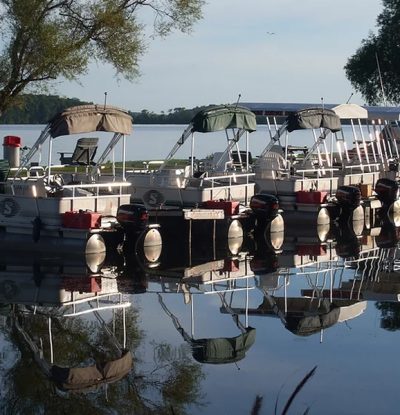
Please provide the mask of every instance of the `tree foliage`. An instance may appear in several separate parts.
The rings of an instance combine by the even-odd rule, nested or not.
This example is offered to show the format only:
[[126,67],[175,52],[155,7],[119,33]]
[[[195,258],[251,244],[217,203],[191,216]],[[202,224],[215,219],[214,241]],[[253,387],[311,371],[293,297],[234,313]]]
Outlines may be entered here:
[[[31,94],[21,94],[18,98],[18,106],[16,103],[10,108],[3,113],[0,117],[0,124],[45,124],[56,114],[69,107],[85,104],[91,104],[88,102],[83,102],[76,98],[66,98],[55,95]],[[133,118],[134,124],[188,124],[195,115],[200,111],[210,106],[200,106],[189,109],[181,107],[168,110],[167,113],[163,112],[160,114],[144,109],[139,112],[130,112]]]
[[131,80],[138,75],[139,59],[146,49],[144,26],[140,19],[141,14],[151,10],[154,16],[154,35],[167,36],[174,28],[184,32],[189,32],[195,22],[201,18],[201,9],[205,0],[0,0],[0,24],[2,35],[0,54],[0,114],[9,107],[21,93],[29,87],[33,90],[42,90],[50,81],[61,78],[74,80],[87,72],[89,63],[94,60],[101,63],[110,63],[115,69],[116,75]]
[[346,76],[356,90],[360,92],[369,104],[388,103],[394,104],[400,102],[400,0],[382,0],[383,6],[383,12],[377,16],[377,34],[371,32],[367,38],[362,41],[361,45],[354,55],[349,58],[345,67]]
[[[24,312],[24,307],[15,304],[8,318],[9,327],[0,327],[0,333],[16,347],[15,352],[19,352],[19,358],[5,374],[5,390],[4,399],[0,400],[0,413],[7,414],[90,414],[146,414],[151,415],[176,414],[182,415],[190,413],[192,408],[202,406],[204,397],[201,392],[201,382],[204,378],[201,366],[196,362],[192,361],[189,355],[190,349],[180,349],[180,354],[164,356],[156,362],[150,363],[140,361],[140,347],[158,347],[145,342],[145,332],[139,328],[140,311],[132,307],[125,309],[125,318],[120,310],[115,310],[113,319],[108,312],[99,312],[101,319],[97,320],[93,317],[64,317],[61,309],[38,306],[32,314]],[[63,367],[86,367],[98,362],[104,362],[120,357],[114,343],[122,340],[125,326],[126,332],[127,346],[134,358],[134,364],[130,372],[120,380],[101,387],[68,393],[55,390],[54,385],[43,372],[34,357],[26,337],[13,325],[14,318],[18,320],[25,332],[43,352],[43,359],[50,363],[50,350],[54,351],[54,363]],[[50,344],[49,319],[50,315],[52,327]],[[11,350],[6,349],[3,357],[6,359]],[[99,322],[103,320],[107,328]],[[168,345],[167,349],[172,350],[172,346]]]
[[88,102],[84,102],[76,98],[65,98],[54,95],[43,95],[21,94],[18,98],[18,104],[13,105],[0,116],[0,124],[45,124],[58,113],[67,108],[85,104],[91,104]]
[[395,331],[400,329],[400,304],[396,303],[386,302],[377,302],[375,305],[377,309],[381,311],[381,317],[380,326],[384,329],[390,331]]

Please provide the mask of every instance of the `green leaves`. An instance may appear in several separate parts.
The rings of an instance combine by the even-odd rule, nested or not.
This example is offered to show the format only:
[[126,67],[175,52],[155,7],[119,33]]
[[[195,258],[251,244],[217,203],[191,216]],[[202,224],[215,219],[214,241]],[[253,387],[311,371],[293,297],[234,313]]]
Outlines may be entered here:
[[362,40],[362,44],[355,54],[348,59],[345,69],[346,75],[355,89],[360,92],[369,104],[388,103],[397,104],[400,100],[400,0],[383,0],[383,11],[377,18],[377,24],[378,32],[375,36],[372,32],[367,39]]
[[0,0],[0,24],[4,47],[0,51],[0,113],[10,106],[13,99],[33,83],[40,88],[50,81],[62,77],[73,81],[86,72],[90,61],[97,61],[110,64],[114,67],[116,75],[132,80],[139,75],[139,60],[146,50],[144,31],[145,27],[139,20],[144,11],[154,13],[154,34],[165,36],[175,29],[188,33],[201,16],[201,10],[204,0],[94,0],[90,1],[78,0]]

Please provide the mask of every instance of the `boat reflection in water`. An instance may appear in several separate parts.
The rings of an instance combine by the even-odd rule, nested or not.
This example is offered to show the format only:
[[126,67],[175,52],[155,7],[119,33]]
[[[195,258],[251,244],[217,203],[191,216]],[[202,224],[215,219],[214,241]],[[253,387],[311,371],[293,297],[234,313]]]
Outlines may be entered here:
[[[191,348],[193,358],[198,362],[213,364],[234,363],[244,358],[247,352],[255,342],[256,330],[248,324],[248,318],[241,322],[238,315],[232,311],[231,316],[238,333],[234,336],[203,337],[198,339],[195,335],[195,325],[197,319],[202,319],[202,313],[196,313],[197,305],[201,304],[202,298],[207,302],[210,295],[218,298],[222,307],[230,310],[229,305],[236,294],[245,294],[248,303],[248,292],[255,289],[255,281],[256,277],[252,268],[253,256],[243,249],[243,237],[224,240],[215,240],[208,244],[192,242],[190,246],[177,246],[177,241],[165,241],[159,263],[155,266],[147,261],[142,266],[142,289],[136,287],[136,292],[140,291],[149,294],[156,294],[162,311],[171,319],[173,325],[181,337]],[[190,314],[190,329],[185,327],[177,313],[173,311],[175,307],[170,305],[171,294],[184,300],[186,307],[186,312]],[[137,266],[137,262],[132,262],[131,272]],[[214,310],[210,310],[204,318],[208,319]],[[220,308],[215,308],[218,313]]]
[[[394,288],[393,273],[383,273],[389,257],[395,261],[399,234],[395,218],[390,218],[385,211],[373,219],[368,227],[364,228],[365,218],[350,217],[327,224],[304,227],[293,227],[285,230],[284,241],[280,233],[271,239],[262,234],[248,240],[235,240],[225,245],[211,244],[190,245],[190,249],[165,241],[160,259],[156,267],[143,267],[142,292],[157,293],[163,309],[171,318],[178,331],[194,350],[198,350],[199,344],[208,345],[221,340],[221,338],[196,341],[193,332],[189,335],[166,305],[162,297],[166,292],[180,294],[186,304],[191,306],[191,321],[194,321],[193,298],[201,294],[214,294],[221,298],[220,312],[231,314],[238,323],[238,315],[245,315],[245,324],[241,328],[239,348],[245,348],[249,327],[249,316],[272,316],[280,318],[285,328],[297,335],[304,336],[320,333],[337,323],[341,323],[360,316],[366,309],[368,300],[379,301],[379,297],[368,294],[372,288],[382,290],[384,279],[391,281],[389,290]],[[231,296],[241,291],[246,291],[245,306],[239,305],[232,307],[233,300],[227,301],[227,295]],[[262,293],[261,303],[256,306],[250,304],[249,292],[256,289]],[[225,338],[226,342],[234,342],[233,338]],[[393,298],[397,298],[398,293],[392,293]]]
[[[346,223],[336,224],[330,228],[325,241],[317,240],[306,244],[298,237],[293,238],[296,242],[295,248],[291,244],[292,240],[288,237],[289,246],[284,244],[282,254],[278,257],[281,267],[275,287],[259,287],[264,295],[263,301],[256,309],[252,309],[250,313],[256,315],[278,316],[288,330],[299,336],[306,336],[321,332],[321,342],[323,330],[341,322],[358,317],[367,309],[367,301],[399,301],[399,287],[396,283],[400,276],[395,273],[399,262],[398,242],[400,238],[398,229],[385,215],[383,220],[378,217],[373,226],[361,232],[359,224],[351,221]],[[303,281],[300,295],[289,295],[291,282],[299,276]],[[291,253],[295,250],[295,254],[289,256],[293,263],[287,258],[288,248]]]
[[[126,322],[125,311],[131,304],[118,292],[116,279],[111,268],[103,266],[105,255],[88,255],[86,259],[80,258],[40,258],[27,255],[21,257],[9,255],[6,260],[2,260],[0,275],[0,301],[7,309],[9,323],[18,335],[18,344],[23,348],[28,347],[43,374],[53,381],[59,391],[87,392],[102,385],[118,381],[132,370],[132,353],[127,347]],[[79,316],[90,315],[92,320],[89,328]],[[120,333],[109,329],[109,324],[106,320],[107,314]]]
[[[360,316],[366,309],[368,300],[379,301],[380,297],[367,295],[372,286],[377,290],[383,290],[385,280],[391,291],[394,287],[393,272],[382,273],[388,266],[388,258],[392,258],[392,262],[396,263],[397,247],[399,233],[394,220],[389,220],[385,214],[374,219],[374,224],[363,230],[364,218],[361,222],[354,218],[328,225],[319,225],[314,227],[286,229],[285,238],[278,251],[264,238],[252,240],[251,252],[240,252],[223,259],[216,258],[212,261],[178,267],[169,263],[169,267],[153,269],[148,281],[159,282],[163,292],[168,288],[174,292],[183,294],[187,305],[192,302],[192,290],[216,293],[221,297],[222,305],[219,311],[236,316],[244,314],[248,324],[248,316],[270,316],[279,317],[286,328],[296,335],[306,336],[321,332],[321,341],[323,330],[337,324]],[[230,307],[216,287],[223,287],[231,293],[244,289],[248,290],[258,288],[262,294],[262,302],[256,308],[246,303],[246,307]],[[190,341],[188,336],[179,325],[179,330],[185,340]],[[251,285],[244,287],[237,284],[244,280]],[[392,297],[386,297],[381,299],[399,298],[397,293],[392,293]],[[355,277],[350,273],[351,269],[355,269]],[[297,293],[293,290],[293,286],[299,288]],[[350,287],[350,292],[345,292],[345,287]],[[172,257],[169,252],[168,258],[170,262]],[[195,344],[191,335],[191,345]],[[390,269],[394,270],[396,265],[392,265]],[[379,275],[379,282],[375,275]]]
[[[197,407],[202,402],[203,389],[211,395],[219,375],[229,377],[238,364],[247,369],[240,372],[240,378],[250,382],[254,373],[248,369],[263,363],[260,351],[268,344],[268,352],[277,360],[274,376],[280,371],[279,361],[286,356],[277,349],[288,339],[301,337],[316,345],[323,353],[325,349],[317,341],[336,345],[337,338],[331,335],[341,324],[368,318],[372,301],[381,314],[381,328],[392,330],[398,327],[396,315],[400,297],[399,271],[400,265],[398,219],[381,210],[378,216],[360,220],[355,217],[327,224],[286,228],[284,234],[264,232],[232,238],[191,239],[165,237],[162,245],[139,245],[127,240],[122,251],[111,256],[61,256],[50,259],[42,255],[18,257],[9,252],[0,261],[0,304],[8,325],[17,334],[13,340],[22,354],[21,360],[29,377],[38,366],[45,375],[37,385],[31,385],[38,398],[42,379],[51,379],[58,392],[95,390],[95,400],[85,397],[93,408],[116,409],[122,399],[133,412],[150,413],[159,409],[186,407],[198,414]],[[18,389],[21,404],[31,398],[28,392]],[[247,401],[252,402],[256,395],[251,387]],[[214,413],[215,405],[207,395],[209,409]],[[38,365],[29,365],[32,353]],[[103,390],[111,397],[109,401],[103,399]],[[280,342],[275,350],[275,337]],[[305,346],[300,341],[298,350]],[[132,366],[132,353],[136,364]]]

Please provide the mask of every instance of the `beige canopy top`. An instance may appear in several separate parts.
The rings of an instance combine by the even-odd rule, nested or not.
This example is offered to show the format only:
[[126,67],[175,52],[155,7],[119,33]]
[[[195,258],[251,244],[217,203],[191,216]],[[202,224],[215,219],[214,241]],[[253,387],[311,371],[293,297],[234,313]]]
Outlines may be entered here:
[[58,114],[49,122],[50,129],[50,133],[53,138],[60,136],[74,134],[88,133],[96,131],[101,131],[119,133],[129,135],[132,130],[132,118],[128,112],[113,106],[97,105],[82,105],[69,108]]
[[347,103],[349,104],[341,104],[332,108],[332,109],[340,118],[341,119],[367,119],[368,117],[368,112],[365,108],[360,106],[356,104],[351,104]]

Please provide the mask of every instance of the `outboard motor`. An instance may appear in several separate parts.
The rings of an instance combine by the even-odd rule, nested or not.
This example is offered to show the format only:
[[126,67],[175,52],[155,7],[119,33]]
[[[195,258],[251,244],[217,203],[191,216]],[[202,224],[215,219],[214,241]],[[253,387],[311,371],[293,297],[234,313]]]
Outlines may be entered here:
[[273,195],[267,194],[257,194],[252,196],[250,200],[250,207],[257,219],[268,220],[272,219],[278,215],[279,211],[279,201],[277,197]]
[[359,206],[360,206],[361,202],[361,192],[360,188],[356,186],[351,186],[345,185],[339,187],[336,192],[336,197],[338,205],[344,208],[354,209]]
[[399,189],[399,185],[396,181],[386,178],[381,178],[376,182],[375,189],[376,194],[379,201],[384,205],[390,205],[398,199]]
[[137,204],[127,204],[119,206],[117,213],[117,219],[118,221],[124,229],[126,233],[131,234],[142,232],[148,226],[149,222],[149,215],[147,209],[143,205]]

